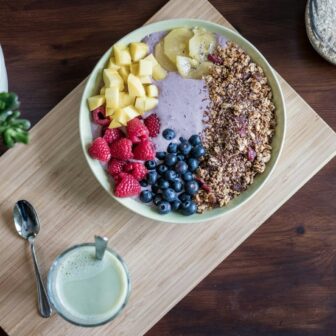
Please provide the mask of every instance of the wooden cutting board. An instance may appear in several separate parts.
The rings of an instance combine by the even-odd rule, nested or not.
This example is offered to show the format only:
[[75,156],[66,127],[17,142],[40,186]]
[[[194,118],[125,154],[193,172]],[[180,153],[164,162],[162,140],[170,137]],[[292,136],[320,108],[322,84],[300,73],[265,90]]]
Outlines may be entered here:
[[[31,130],[31,144],[27,147],[19,145],[0,158],[0,222],[1,226],[0,245],[0,325],[11,335],[142,335],[152,326],[238,246],[336,154],[336,135],[328,126],[279,75],[286,102],[288,115],[288,128],[284,150],[277,167],[269,180],[257,194],[240,208],[215,221],[192,225],[177,225],[160,223],[145,219],[129,211],[111,199],[99,185],[89,170],[81,152],[78,130],[78,114],[80,97],[84,86],[84,81],[65,98]],[[27,199],[35,205],[40,216],[42,228],[37,241],[37,251],[42,270],[45,276],[53,260],[61,251],[74,244],[93,240],[94,233],[110,237],[110,245],[124,257],[130,269],[133,287],[129,303],[123,313],[112,322],[99,328],[85,329],[71,325],[55,315],[50,319],[40,319],[36,309],[36,297],[33,270],[27,244],[15,234],[12,219],[12,208],[17,199]],[[207,0],[172,0],[148,22],[180,17],[201,18],[232,27]]]

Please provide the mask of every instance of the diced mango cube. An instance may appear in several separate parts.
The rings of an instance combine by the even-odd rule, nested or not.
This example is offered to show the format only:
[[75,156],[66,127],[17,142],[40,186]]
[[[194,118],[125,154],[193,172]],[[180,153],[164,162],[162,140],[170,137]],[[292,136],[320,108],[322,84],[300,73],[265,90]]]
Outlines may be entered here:
[[167,75],[167,71],[162,67],[158,64],[157,64],[153,67],[153,71],[152,75],[154,80],[160,80],[164,79]]
[[130,74],[127,81],[128,89],[129,94],[134,97],[140,97],[145,96],[145,91],[144,87],[139,78],[135,76],[132,74]]
[[156,98],[148,97],[146,98],[145,107],[145,111],[148,111],[154,109],[158,104],[158,99]]
[[152,74],[153,69],[153,65],[152,61],[143,59],[139,61],[139,71],[138,75],[141,76],[151,76]]
[[140,115],[140,113],[133,107],[135,106],[127,106],[123,108],[122,107],[123,112],[126,116],[127,122],[131,120]]
[[122,126],[122,124],[121,124],[115,119],[113,119],[109,125],[109,128],[118,128]]
[[104,69],[103,74],[103,79],[106,87],[110,87],[117,86],[121,92],[122,91],[124,90],[124,82],[122,78],[116,70],[108,69]]
[[139,63],[134,63],[130,65],[130,71],[133,75],[137,76],[139,72]]
[[105,102],[105,97],[102,95],[97,95],[95,96],[89,97],[88,100],[89,110],[92,111],[96,109],[97,107],[102,106]]
[[147,97],[137,97],[135,101],[135,107],[142,115],[145,112],[146,98]]
[[110,107],[106,107],[105,110],[105,116],[108,117],[112,116],[114,113],[115,111],[116,110]]
[[144,58],[144,60],[148,60],[152,62],[153,67],[158,64],[159,64],[157,60],[156,59],[153,54],[150,54]]
[[120,102],[120,95],[119,88],[116,86],[112,86],[114,87],[106,88],[105,92],[106,106],[106,107],[110,108],[115,109],[119,108]]
[[100,90],[100,95],[105,95],[105,86],[103,86]]
[[152,83],[152,79],[151,76],[139,76],[139,78],[142,84],[150,84]]
[[129,50],[126,46],[120,45],[115,45],[113,48],[115,60],[117,65],[130,65],[131,63],[131,56]]
[[124,66],[120,66],[119,70],[118,71],[122,78],[123,78],[124,82],[127,82],[127,79],[130,72],[129,66],[125,65]]
[[120,92],[120,108],[121,108],[125,107],[129,105],[133,105],[134,103],[135,98],[131,96],[127,93],[123,92]]
[[117,70],[121,67],[115,63],[115,58],[113,57],[111,57],[108,62],[107,68],[115,70]]
[[114,120],[120,124],[126,126],[127,124],[127,117],[125,113],[124,114],[123,109],[119,108],[121,109],[118,109],[114,112],[113,119]]
[[146,87],[146,93],[148,97],[158,97],[159,93],[158,87],[156,85],[152,84]]
[[145,57],[148,52],[149,49],[147,44],[145,43],[139,42],[135,42],[130,44],[130,50],[131,56],[133,61],[138,61],[144,57]]

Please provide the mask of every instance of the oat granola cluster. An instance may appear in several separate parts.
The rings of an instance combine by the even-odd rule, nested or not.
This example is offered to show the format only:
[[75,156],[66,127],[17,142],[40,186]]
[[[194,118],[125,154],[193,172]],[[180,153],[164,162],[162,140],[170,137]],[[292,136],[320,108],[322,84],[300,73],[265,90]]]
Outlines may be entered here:
[[211,191],[201,190],[195,198],[200,214],[208,209],[225,206],[229,201],[246,189],[253,181],[256,174],[264,172],[266,164],[271,159],[271,142],[276,125],[275,112],[275,107],[272,101],[272,92],[262,68],[253,62],[245,51],[232,42],[228,42],[226,48],[218,47],[214,56],[216,64],[212,66],[210,73],[205,79],[211,101],[205,117],[205,122],[207,126],[202,135],[202,140],[207,153],[198,170],[197,174],[205,183]]

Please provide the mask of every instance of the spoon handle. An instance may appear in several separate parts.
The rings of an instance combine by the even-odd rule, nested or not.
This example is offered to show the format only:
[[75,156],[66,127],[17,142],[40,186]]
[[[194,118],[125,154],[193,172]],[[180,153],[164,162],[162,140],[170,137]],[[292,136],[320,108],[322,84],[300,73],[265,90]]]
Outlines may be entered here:
[[29,239],[33,260],[37,290],[38,298],[38,308],[41,316],[45,318],[50,317],[52,312],[51,306],[43,283],[41,277],[37,262],[34,244],[34,239],[32,238],[33,239]]

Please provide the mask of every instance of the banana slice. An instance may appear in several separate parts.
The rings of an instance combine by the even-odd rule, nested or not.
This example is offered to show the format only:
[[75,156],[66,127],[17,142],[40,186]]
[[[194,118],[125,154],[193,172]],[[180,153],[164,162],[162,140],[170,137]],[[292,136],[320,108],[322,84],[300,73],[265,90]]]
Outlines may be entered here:
[[209,69],[212,64],[211,62],[206,62],[200,63],[194,59],[193,59],[189,57],[181,56],[177,56],[176,59],[176,64],[178,71],[181,76],[185,78],[200,79],[205,75],[209,73]]
[[166,56],[170,59],[170,61],[176,64],[176,56],[187,56],[189,53],[189,40],[193,37],[193,33],[190,29],[184,28],[178,28],[174,29],[164,37],[164,52]]
[[213,53],[216,45],[216,39],[215,34],[205,31],[197,29],[198,30],[194,29],[195,34],[189,41],[189,56],[201,62],[207,60],[207,55]]
[[163,44],[163,40],[160,41],[160,42],[156,44],[154,53],[155,57],[162,67],[164,68],[168,71],[176,71],[176,67],[174,63],[171,62],[164,52]]

